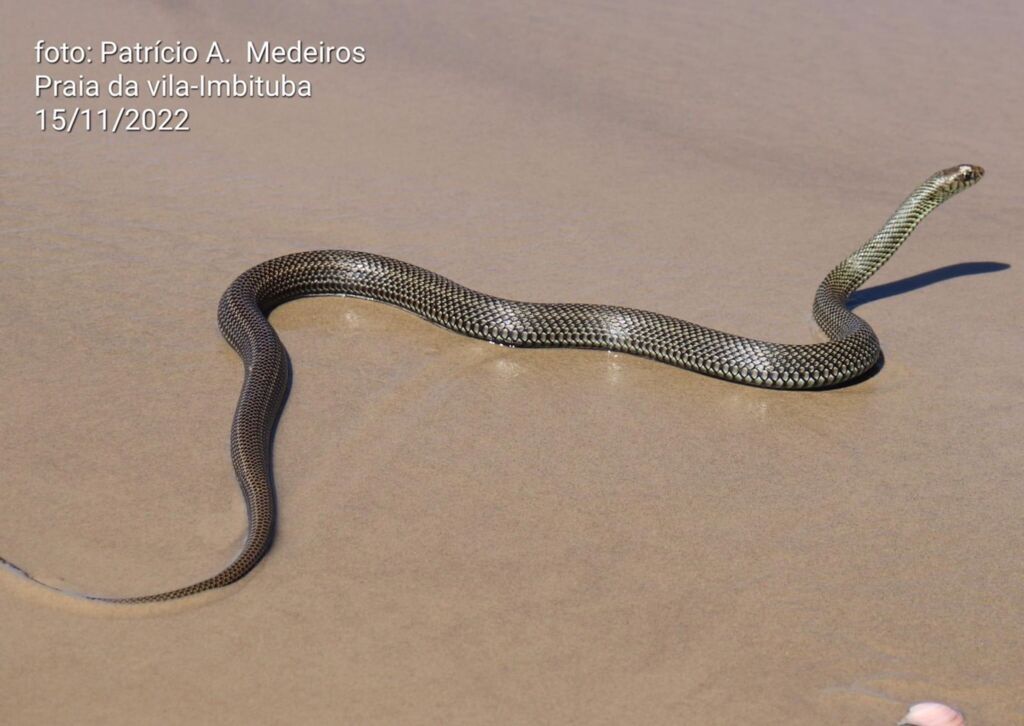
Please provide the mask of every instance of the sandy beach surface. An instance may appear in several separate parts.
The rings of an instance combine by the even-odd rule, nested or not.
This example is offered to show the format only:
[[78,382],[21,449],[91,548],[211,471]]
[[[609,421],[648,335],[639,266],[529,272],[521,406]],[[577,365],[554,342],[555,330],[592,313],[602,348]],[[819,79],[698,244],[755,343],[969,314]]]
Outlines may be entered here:
[[[333,298],[291,302],[271,317],[291,355],[295,379],[273,449],[281,518],[273,551],[245,581],[211,598],[159,610],[89,607],[0,572],[0,722],[7,724],[894,724],[913,701],[940,700],[964,708],[970,724],[1024,724],[1024,452],[1022,240],[1024,13],[1018,3],[493,2],[196,3],[5,3],[0,31],[0,201],[0,371],[0,555],[60,587],[109,595],[142,594],[194,582],[228,563],[244,537],[245,513],[227,453],[227,435],[243,369],[215,326],[217,299],[238,273],[272,256],[316,248],[358,249],[404,259],[490,293],[524,300],[599,302],[656,310],[744,335],[789,342],[820,340],[809,314],[813,292],[826,271],[875,232],[901,200],[931,172],[963,161],[984,165],[987,178],[934,213],[868,288],[858,309],[882,338],[885,367],[860,385],[819,393],[774,392],[734,385],[637,358],[590,351],[521,351],[465,339],[382,304]],[[33,82],[40,71],[71,78],[249,73],[310,79],[313,98],[138,100],[127,105],[189,107],[191,133],[40,133],[37,109],[126,105],[113,99],[36,99]],[[33,47],[37,41],[221,44],[232,66],[37,67]],[[302,41],[365,46],[364,65],[245,67],[245,41]]]

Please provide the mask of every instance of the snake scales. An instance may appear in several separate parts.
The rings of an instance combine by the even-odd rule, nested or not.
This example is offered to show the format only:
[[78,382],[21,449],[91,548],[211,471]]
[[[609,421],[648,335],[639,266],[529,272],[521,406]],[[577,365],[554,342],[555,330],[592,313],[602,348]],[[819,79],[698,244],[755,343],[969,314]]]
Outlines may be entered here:
[[[308,296],[347,295],[393,304],[462,335],[516,347],[586,348],[629,353],[731,381],[769,388],[802,389],[829,387],[856,378],[874,366],[882,351],[871,327],[846,307],[847,298],[883,265],[931,210],[982,177],[983,169],[973,165],[962,165],[937,172],[920,185],[902,204],[873,238],[834,268],[817,288],[812,314],[829,341],[814,344],[788,345],[743,338],[652,312],[604,305],[523,303],[475,292],[425,269],[379,255],[339,250],[303,252],[269,260],[243,273],[227,289],[220,302],[217,321],[224,336],[245,363],[245,377],[232,426],[230,440],[231,457],[248,511],[248,531],[242,550],[228,566],[215,575],[191,585],[156,594],[118,598],[83,595],[86,599],[112,603],[141,603],[173,600],[230,584],[245,576],[268,551],[274,530],[275,505],[270,464],[271,433],[286,396],[289,373],[287,353],[266,317],[272,309],[287,301]],[[45,586],[22,569],[0,557],[0,563]]]

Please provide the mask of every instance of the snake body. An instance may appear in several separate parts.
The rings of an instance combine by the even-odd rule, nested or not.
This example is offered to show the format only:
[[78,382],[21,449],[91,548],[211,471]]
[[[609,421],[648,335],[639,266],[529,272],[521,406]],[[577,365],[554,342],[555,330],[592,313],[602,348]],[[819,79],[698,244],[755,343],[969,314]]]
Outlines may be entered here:
[[829,387],[857,378],[875,365],[882,353],[873,328],[847,308],[847,298],[883,265],[931,210],[982,177],[983,169],[973,165],[961,165],[935,173],[919,186],[901,205],[875,236],[832,270],[818,288],[812,314],[829,340],[815,344],[789,345],[744,338],[657,313],[621,307],[586,304],[546,304],[519,302],[476,292],[432,272],[398,260],[367,253],[338,250],[304,252],[282,256],[257,265],[240,275],[223,294],[217,315],[221,332],[245,364],[245,377],[230,433],[231,460],[247,506],[248,531],[240,554],[218,574],[193,584],[157,594],[117,598],[84,595],[87,599],[113,603],[141,603],[173,600],[231,584],[246,575],[269,550],[274,530],[275,508],[270,460],[271,433],[286,397],[289,375],[288,354],[266,316],[283,302],[309,296],[346,295],[392,304],[457,333],[508,346],[597,349],[638,355],[726,380],[769,388],[806,389]]

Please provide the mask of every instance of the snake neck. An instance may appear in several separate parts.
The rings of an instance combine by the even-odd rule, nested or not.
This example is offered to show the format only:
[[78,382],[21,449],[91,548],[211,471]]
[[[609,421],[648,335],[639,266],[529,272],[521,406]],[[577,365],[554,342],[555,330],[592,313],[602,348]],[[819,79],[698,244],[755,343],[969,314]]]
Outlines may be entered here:
[[929,179],[919,187],[902,203],[879,231],[866,243],[841,262],[826,276],[821,287],[829,289],[839,299],[844,301],[880,269],[895,253],[923,219],[949,196],[938,194],[933,180]]
[[943,202],[976,183],[985,172],[979,165],[963,164],[934,173],[908,196],[879,231],[865,244],[835,267],[826,277],[818,291],[828,290],[833,297],[843,302],[885,264],[924,218]]
[[886,263],[927,215],[945,201],[975,183],[985,173],[981,167],[964,164],[937,172],[927,179],[908,196],[878,232],[866,243],[837,265],[825,278],[817,290],[813,310],[814,319],[832,340],[841,339],[868,325],[848,309],[847,304],[850,295],[858,289]]

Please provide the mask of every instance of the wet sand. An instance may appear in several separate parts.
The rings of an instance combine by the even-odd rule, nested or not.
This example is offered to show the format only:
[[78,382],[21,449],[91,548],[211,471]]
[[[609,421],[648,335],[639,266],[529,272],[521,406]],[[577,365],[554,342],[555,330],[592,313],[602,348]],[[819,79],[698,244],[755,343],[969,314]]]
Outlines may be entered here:
[[[986,166],[987,178],[934,213],[872,283],[859,310],[881,336],[886,365],[861,385],[820,393],[773,392],[738,386],[639,359],[594,351],[516,351],[465,339],[383,305],[335,298],[288,303],[271,317],[291,355],[295,379],[274,447],[281,524],[272,553],[238,588],[156,612],[90,608],[1,576],[0,721],[7,723],[895,723],[912,701],[941,700],[965,709],[971,724],[1024,723],[1024,488],[1020,189],[1024,188],[1021,11],[1014,5],[747,3],[685,8],[647,1],[628,4],[354,3],[254,10],[183,3],[5,5],[2,41],[0,280],[2,338],[0,555],[61,586],[99,594],[139,594],[189,583],[218,570],[239,548],[246,520],[226,448],[242,368],[214,324],[218,297],[236,275],[271,255],[336,246],[399,257],[493,294],[528,300],[606,302],[656,310],[741,334],[796,343],[817,340],[809,304],[823,274],[876,231],[902,198],[934,170],[965,161]],[[32,91],[32,47],[37,40],[221,43],[239,61],[245,41],[323,40],[367,46],[364,66],[284,69],[315,84],[309,101],[191,100],[191,134],[39,134]],[[202,72],[149,66],[134,76]]]

